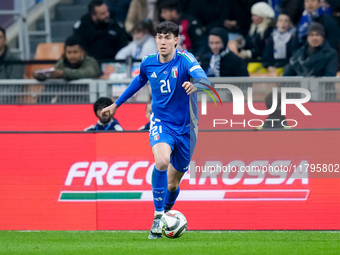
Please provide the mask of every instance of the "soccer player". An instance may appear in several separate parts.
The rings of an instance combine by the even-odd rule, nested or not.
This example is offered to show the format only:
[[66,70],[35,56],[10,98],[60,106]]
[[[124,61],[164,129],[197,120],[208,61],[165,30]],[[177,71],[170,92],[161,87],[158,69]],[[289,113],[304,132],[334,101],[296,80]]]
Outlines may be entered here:
[[[206,85],[207,77],[195,58],[188,51],[177,50],[179,27],[174,23],[169,21],[165,21],[156,26],[156,40],[158,53],[150,54],[143,58],[140,68],[140,74],[133,80],[129,86],[117,100],[116,102],[102,110],[102,114],[109,111],[111,115],[114,115],[118,107],[133,95],[149,81],[151,86],[152,96],[152,113],[150,117],[150,143],[155,161],[155,165],[152,175],[152,188],[155,208],[154,219],[149,235],[149,239],[155,239],[162,238],[162,225],[161,218],[164,212],[170,210],[174,204],[180,191],[179,186],[182,177],[188,169],[193,150],[196,143],[198,111],[197,104],[197,96],[196,91],[202,78]],[[190,82],[190,78],[194,78],[195,85]]]

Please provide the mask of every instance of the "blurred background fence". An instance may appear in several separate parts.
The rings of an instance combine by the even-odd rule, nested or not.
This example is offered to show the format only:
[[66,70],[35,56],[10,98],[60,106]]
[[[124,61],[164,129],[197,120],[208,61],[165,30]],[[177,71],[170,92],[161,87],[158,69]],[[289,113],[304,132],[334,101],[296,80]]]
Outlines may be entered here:
[[[69,82],[60,79],[56,80],[52,79],[44,82],[40,82],[34,79],[4,80],[0,80],[0,104],[76,104],[93,103],[100,97],[105,96],[115,99],[123,92],[132,80],[132,78],[126,78],[122,79],[106,80],[100,79],[96,80],[90,79],[86,79]],[[312,96],[311,101],[318,102],[334,102],[340,100],[340,78],[313,78],[291,77],[252,77],[248,78],[213,78],[209,79],[212,84],[232,84],[238,86],[246,94],[249,87],[253,89],[253,102],[262,102],[267,94],[271,92],[273,87],[299,87],[308,89]],[[150,89],[148,84],[133,96],[128,102],[150,102]],[[219,89],[219,94],[223,102],[232,102],[231,92],[227,89]]]

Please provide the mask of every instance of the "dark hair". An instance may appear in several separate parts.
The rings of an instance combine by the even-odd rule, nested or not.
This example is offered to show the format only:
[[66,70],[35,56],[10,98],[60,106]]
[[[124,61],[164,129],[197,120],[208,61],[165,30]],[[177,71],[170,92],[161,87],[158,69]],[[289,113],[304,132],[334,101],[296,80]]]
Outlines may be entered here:
[[106,97],[102,97],[98,99],[97,99],[93,106],[95,115],[97,116],[97,110],[102,109],[112,104],[113,104],[113,102],[110,98]]
[[180,5],[178,0],[167,0],[163,2],[160,5],[160,9],[171,10],[169,11],[176,10],[179,14],[180,12]]
[[279,12],[278,16],[283,15],[285,15],[289,17],[290,22],[292,22],[292,18],[291,17],[287,12],[284,11],[280,13]]
[[65,44],[65,49],[68,46],[72,46],[79,45],[79,48],[80,46],[83,50],[82,40],[78,37],[73,35],[71,36],[70,36],[66,39]]
[[174,23],[170,21],[164,21],[157,25],[156,28],[156,33],[159,34],[172,34],[176,37],[178,37],[179,31],[179,27]]
[[312,22],[309,26],[307,32],[308,37],[312,32],[316,32],[324,38],[325,38],[325,31],[324,26],[320,23],[316,22]]
[[155,36],[154,29],[152,22],[149,20],[145,20],[140,22],[139,22],[133,27],[132,32],[137,32],[146,31],[150,34]]
[[4,28],[0,26],[0,30],[3,34],[6,39],[6,32]]
[[101,6],[102,5],[106,3],[102,0],[92,0],[88,5],[88,13],[90,14],[94,14],[95,12],[95,7]]

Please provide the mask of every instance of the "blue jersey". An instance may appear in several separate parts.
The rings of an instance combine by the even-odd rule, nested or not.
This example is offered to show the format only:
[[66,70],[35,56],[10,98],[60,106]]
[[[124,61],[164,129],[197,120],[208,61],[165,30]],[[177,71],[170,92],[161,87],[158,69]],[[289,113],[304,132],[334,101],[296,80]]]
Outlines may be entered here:
[[159,53],[150,54],[143,59],[140,68],[140,73],[132,82],[116,102],[118,106],[122,104],[149,81],[151,86],[152,98],[152,110],[155,117],[177,134],[183,134],[190,131],[190,119],[194,118],[198,119],[197,94],[195,93],[188,96],[182,85],[185,81],[190,81],[190,78],[203,79],[207,79],[206,74],[200,66],[194,56],[186,51],[177,49],[172,60],[166,63],[159,62]]

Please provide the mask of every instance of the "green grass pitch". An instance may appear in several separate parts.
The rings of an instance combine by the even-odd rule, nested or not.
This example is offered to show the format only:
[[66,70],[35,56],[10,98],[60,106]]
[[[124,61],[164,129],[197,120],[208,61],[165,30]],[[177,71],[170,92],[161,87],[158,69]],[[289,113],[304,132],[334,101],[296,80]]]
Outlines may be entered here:
[[151,255],[176,254],[234,254],[291,254],[340,254],[340,231],[188,231],[181,237],[177,239],[169,239],[165,237],[158,240],[148,240],[148,231],[0,231],[0,254],[79,254],[83,255],[90,254],[146,254]]

